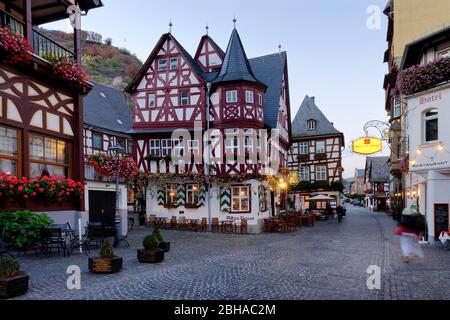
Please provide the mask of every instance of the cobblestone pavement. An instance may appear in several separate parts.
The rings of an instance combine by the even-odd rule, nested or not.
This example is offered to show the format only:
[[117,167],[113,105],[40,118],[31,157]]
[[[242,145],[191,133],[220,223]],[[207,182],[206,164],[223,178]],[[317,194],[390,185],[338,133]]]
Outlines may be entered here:
[[[24,270],[30,274],[30,289],[27,295],[19,299],[42,299],[46,300],[77,299],[118,299],[122,300],[163,299],[192,300],[221,299],[284,299],[288,300],[309,299],[368,299],[372,300],[395,299],[450,299],[450,252],[438,247],[428,246],[424,248],[426,259],[413,259],[409,265],[401,261],[399,238],[393,234],[394,222],[384,214],[375,214],[361,208],[349,208],[348,216],[341,226],[336,221],[320,222],[313,228],[303,228],[296,233],[251,235],[246,236],[168,231],[163,231],[165,239],[172,242],[172,251],[166,255],[165,263],[157,265],[145,265],[137,263],[136,252],[148,230],[134,230],[130,236],[131,248],[117,250],[116,254],[124,257],[124,269],[120,274],[103,276],[90,274],[87,269],[87,256],[39,258],[32,255],[20,258]],[[81,290],[70,291],[66,289],[66,268],[71,265],[79,265],[82,269]],[[382,270],[382,290],[367,290],[367,268],[371,265],[379,265]]]

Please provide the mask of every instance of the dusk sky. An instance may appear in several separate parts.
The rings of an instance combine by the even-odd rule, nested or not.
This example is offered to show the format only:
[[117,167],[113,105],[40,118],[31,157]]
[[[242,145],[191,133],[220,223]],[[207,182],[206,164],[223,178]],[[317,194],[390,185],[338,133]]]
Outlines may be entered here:
[[[364,168],[365,158],[351,153],[351,141],[364,135],[363,127],[366,121],[373,120],[387,121],[384,105],[383,77],[388,68],[383,62],[383,54],[387,47],[386,40],[387,19],[382,15],[380,29],[371,30],[367,27],[368,7],[374,4],[384,10],[387,0],[342,0],[338,1],[324,0],[280,0],[276,1],[262,0],[230,0],[220,3],[203,0],[173,0],[169,2],[161,0],[129,0],[125,1],[103,0],[105,7],[91,11],[82,21],[83,29],[100,33],[105,38],[111,37],[115,46],[125,47],[145,61],[161,35],[169,30],[168,24],[172,19],[173,25],[172,33],[193,56],[208,23],[210,36],[225,50],[233,27],[233,17],[238,18],[237,27],[249,58],[278,52],[278,44],[288,53],[289,74],[292,120],[294,118],[305,95],[315,96],[317,104],[337,129],[344,132],[346,140],[346,149],[344,156],[344,178],[353,177],[355,168]],[[44,26],[50,29],[70,30],[69,20]]]

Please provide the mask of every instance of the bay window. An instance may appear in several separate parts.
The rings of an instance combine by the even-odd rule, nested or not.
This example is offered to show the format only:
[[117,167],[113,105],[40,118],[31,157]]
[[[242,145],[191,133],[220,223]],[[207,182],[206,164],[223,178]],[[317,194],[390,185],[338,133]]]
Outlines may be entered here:
[[245,93],[246,99],[246,103],[251,104],[255,103],[254,102],[254,92],[252,91],[246,90]]
[[18,130],[6,127],[0,126],[0,171],[11,174],[16,176],[19,175],[18,169],[19,153],[19,147],[20,135]]
[[237,103],[238,98],[237,97],[237,90],[226,91],[226,103]]
[[62,176],[69,177],[70,173],[69,171],[70,167],[70,144],[64,141],[45,136],[34,134],[29,134],[29,141],[30,163],[30,177],[45,176]]
[[231,187],[232,191],[232,212],[235,213],[244,213],[249,212],[251,211],[250,204],[250,186],[233,186]]

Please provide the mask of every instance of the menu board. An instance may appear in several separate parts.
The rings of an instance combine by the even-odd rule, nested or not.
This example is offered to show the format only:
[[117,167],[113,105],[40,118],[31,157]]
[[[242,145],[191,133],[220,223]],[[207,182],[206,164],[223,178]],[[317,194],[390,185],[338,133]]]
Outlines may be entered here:
[[449,230],[449,205],[447,204],[435,204],[435,239],[438,240],[442,232],[448,232]]

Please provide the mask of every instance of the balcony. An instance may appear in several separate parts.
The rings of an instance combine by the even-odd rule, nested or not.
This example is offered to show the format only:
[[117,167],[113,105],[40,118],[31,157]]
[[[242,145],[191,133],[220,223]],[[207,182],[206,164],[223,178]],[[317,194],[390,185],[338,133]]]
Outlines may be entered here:
[[[34,50],[34,54],[42,59],[43,53],[50,53],[60,58],[67,57],[72,63],[74,60],[74,53],[61,45],[50,39],[37,30],[33,28],[32,39],[28,39]],[[9,27],[14,33],[22,35],[20,36],[25,37],[25,23],[15,17],[4,11],[0,9],[0,27]]]
[[[93,166],[87,163],[85,163],[85,180],[88,181],[99,182],[114,183],[116,182],[116,178],[112,177],[104,176],[100,174],[95,170]],[[120,184],[125,183],[125,179],[120,177],[119,182]]]

